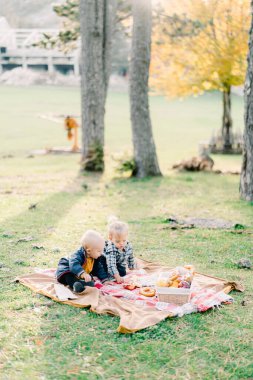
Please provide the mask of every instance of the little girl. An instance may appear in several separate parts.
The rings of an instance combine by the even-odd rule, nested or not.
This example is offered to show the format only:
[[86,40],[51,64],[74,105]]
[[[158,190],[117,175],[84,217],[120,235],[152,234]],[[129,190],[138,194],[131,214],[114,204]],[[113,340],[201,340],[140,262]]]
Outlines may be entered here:
[[116,282],[120,283],[124,282],[123,278],[127,273],[127,265],[130,270],[135,269],[135,263],[132,246],[127,239],[128,239],[128,225],[114,217],[114,218],[109,221],[108,227],[109,239],[105,243],[104,253],[103,254],[106,260],[107,267],[108,273],[110,278],[115,278]]

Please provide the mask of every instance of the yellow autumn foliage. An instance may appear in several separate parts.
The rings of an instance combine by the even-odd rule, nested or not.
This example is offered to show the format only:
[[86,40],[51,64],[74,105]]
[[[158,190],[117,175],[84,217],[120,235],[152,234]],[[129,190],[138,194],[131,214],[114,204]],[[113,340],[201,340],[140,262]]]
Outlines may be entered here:
[[[152,57],[150,71],[151,75],[150,82],[151,86],[159,92],[171,96],[178,96],[197,95],[209,90],[229,91],[230,87],[243,84],[247,65],[248,35],[250,24],[250,0],[161,0],[164,10],[160,16],[160,20],[155,25],[153,34]],[[179,18],[184,21],[178,23]]]

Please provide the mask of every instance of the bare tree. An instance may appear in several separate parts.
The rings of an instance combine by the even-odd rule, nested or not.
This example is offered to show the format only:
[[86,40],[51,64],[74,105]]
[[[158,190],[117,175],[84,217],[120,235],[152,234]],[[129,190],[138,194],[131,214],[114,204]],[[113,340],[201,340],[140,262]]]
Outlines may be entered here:
[[240,183],[240,193],[242,198],[247,201],[253,201],[253,0],[251,2],[251,12],[252,16],[251,25],[249,33],[249,44],[248,61],[248,65],[244,89],[245,93],[245,114],[244,118],[245,122],[244,139],[243,158],[241,174]]
[[102,171],[104,167],[104,126],[105,104],[109,78],[110,74],[111,52],[111,45],[115,14],[116,5],[115,0],[80,0],[80,20],[81,42],[81,92],[82,114],[82,166],[84,170],[98,171]]
[[139,177],[161,175],[156,154],[156,150],[152,130],[149,108],[148,86],[150,59],[151,41],[152,15],[151,0],[133,0],[133,26],[132,45],[130,69],[130,91],[131,119],[133,140],[134,152],[134,158],[136,166],[136,176]]

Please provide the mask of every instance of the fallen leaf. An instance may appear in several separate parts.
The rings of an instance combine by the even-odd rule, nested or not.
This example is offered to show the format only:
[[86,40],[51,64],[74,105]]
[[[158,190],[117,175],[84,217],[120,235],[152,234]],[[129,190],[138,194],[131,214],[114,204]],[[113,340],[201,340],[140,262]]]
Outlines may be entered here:
[[35,245],[37,244],[33,245],[32,244],[32,249],[37,249],[37,250],[41,249],[45,250],[44,246],[40,245]]
[[80,371],[80,367],[76,367],[78,366],[74,367],[71,369],[67,370],[67,374],[78,374]]
[[37,346],[42,346],[44,343],[42,340],[38,339],[37,340],[36,338],[35,343]]
[[36,204],[31,204],[28,208],[29,210],[33,210],[36,209],[38,203],[34,203]]
[[24,242],[28,242],[33,240],[35,239],[31,236],[26,236],[28,237],[19,238],[21,239],[17,240],[17,243]]

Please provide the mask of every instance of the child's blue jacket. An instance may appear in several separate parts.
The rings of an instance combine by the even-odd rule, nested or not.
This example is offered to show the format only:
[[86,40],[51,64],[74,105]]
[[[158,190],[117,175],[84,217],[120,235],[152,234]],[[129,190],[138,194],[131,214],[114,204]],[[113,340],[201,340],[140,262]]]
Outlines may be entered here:
[[[73,273],[78,277],[86,271],[83,268],[87,258],[87,253],[85,249],[81,247],[73,254],[68,258],[64,257],[60,259],[57,268],[56,273],[57,281],[63,275],[67,273]],[[108,275],[105,266],[102,261],[104,259],[100,257],[100,258],[94,260],[94,265],[91,274],[93,274],[99,278],[102,281],[108,278]]]

